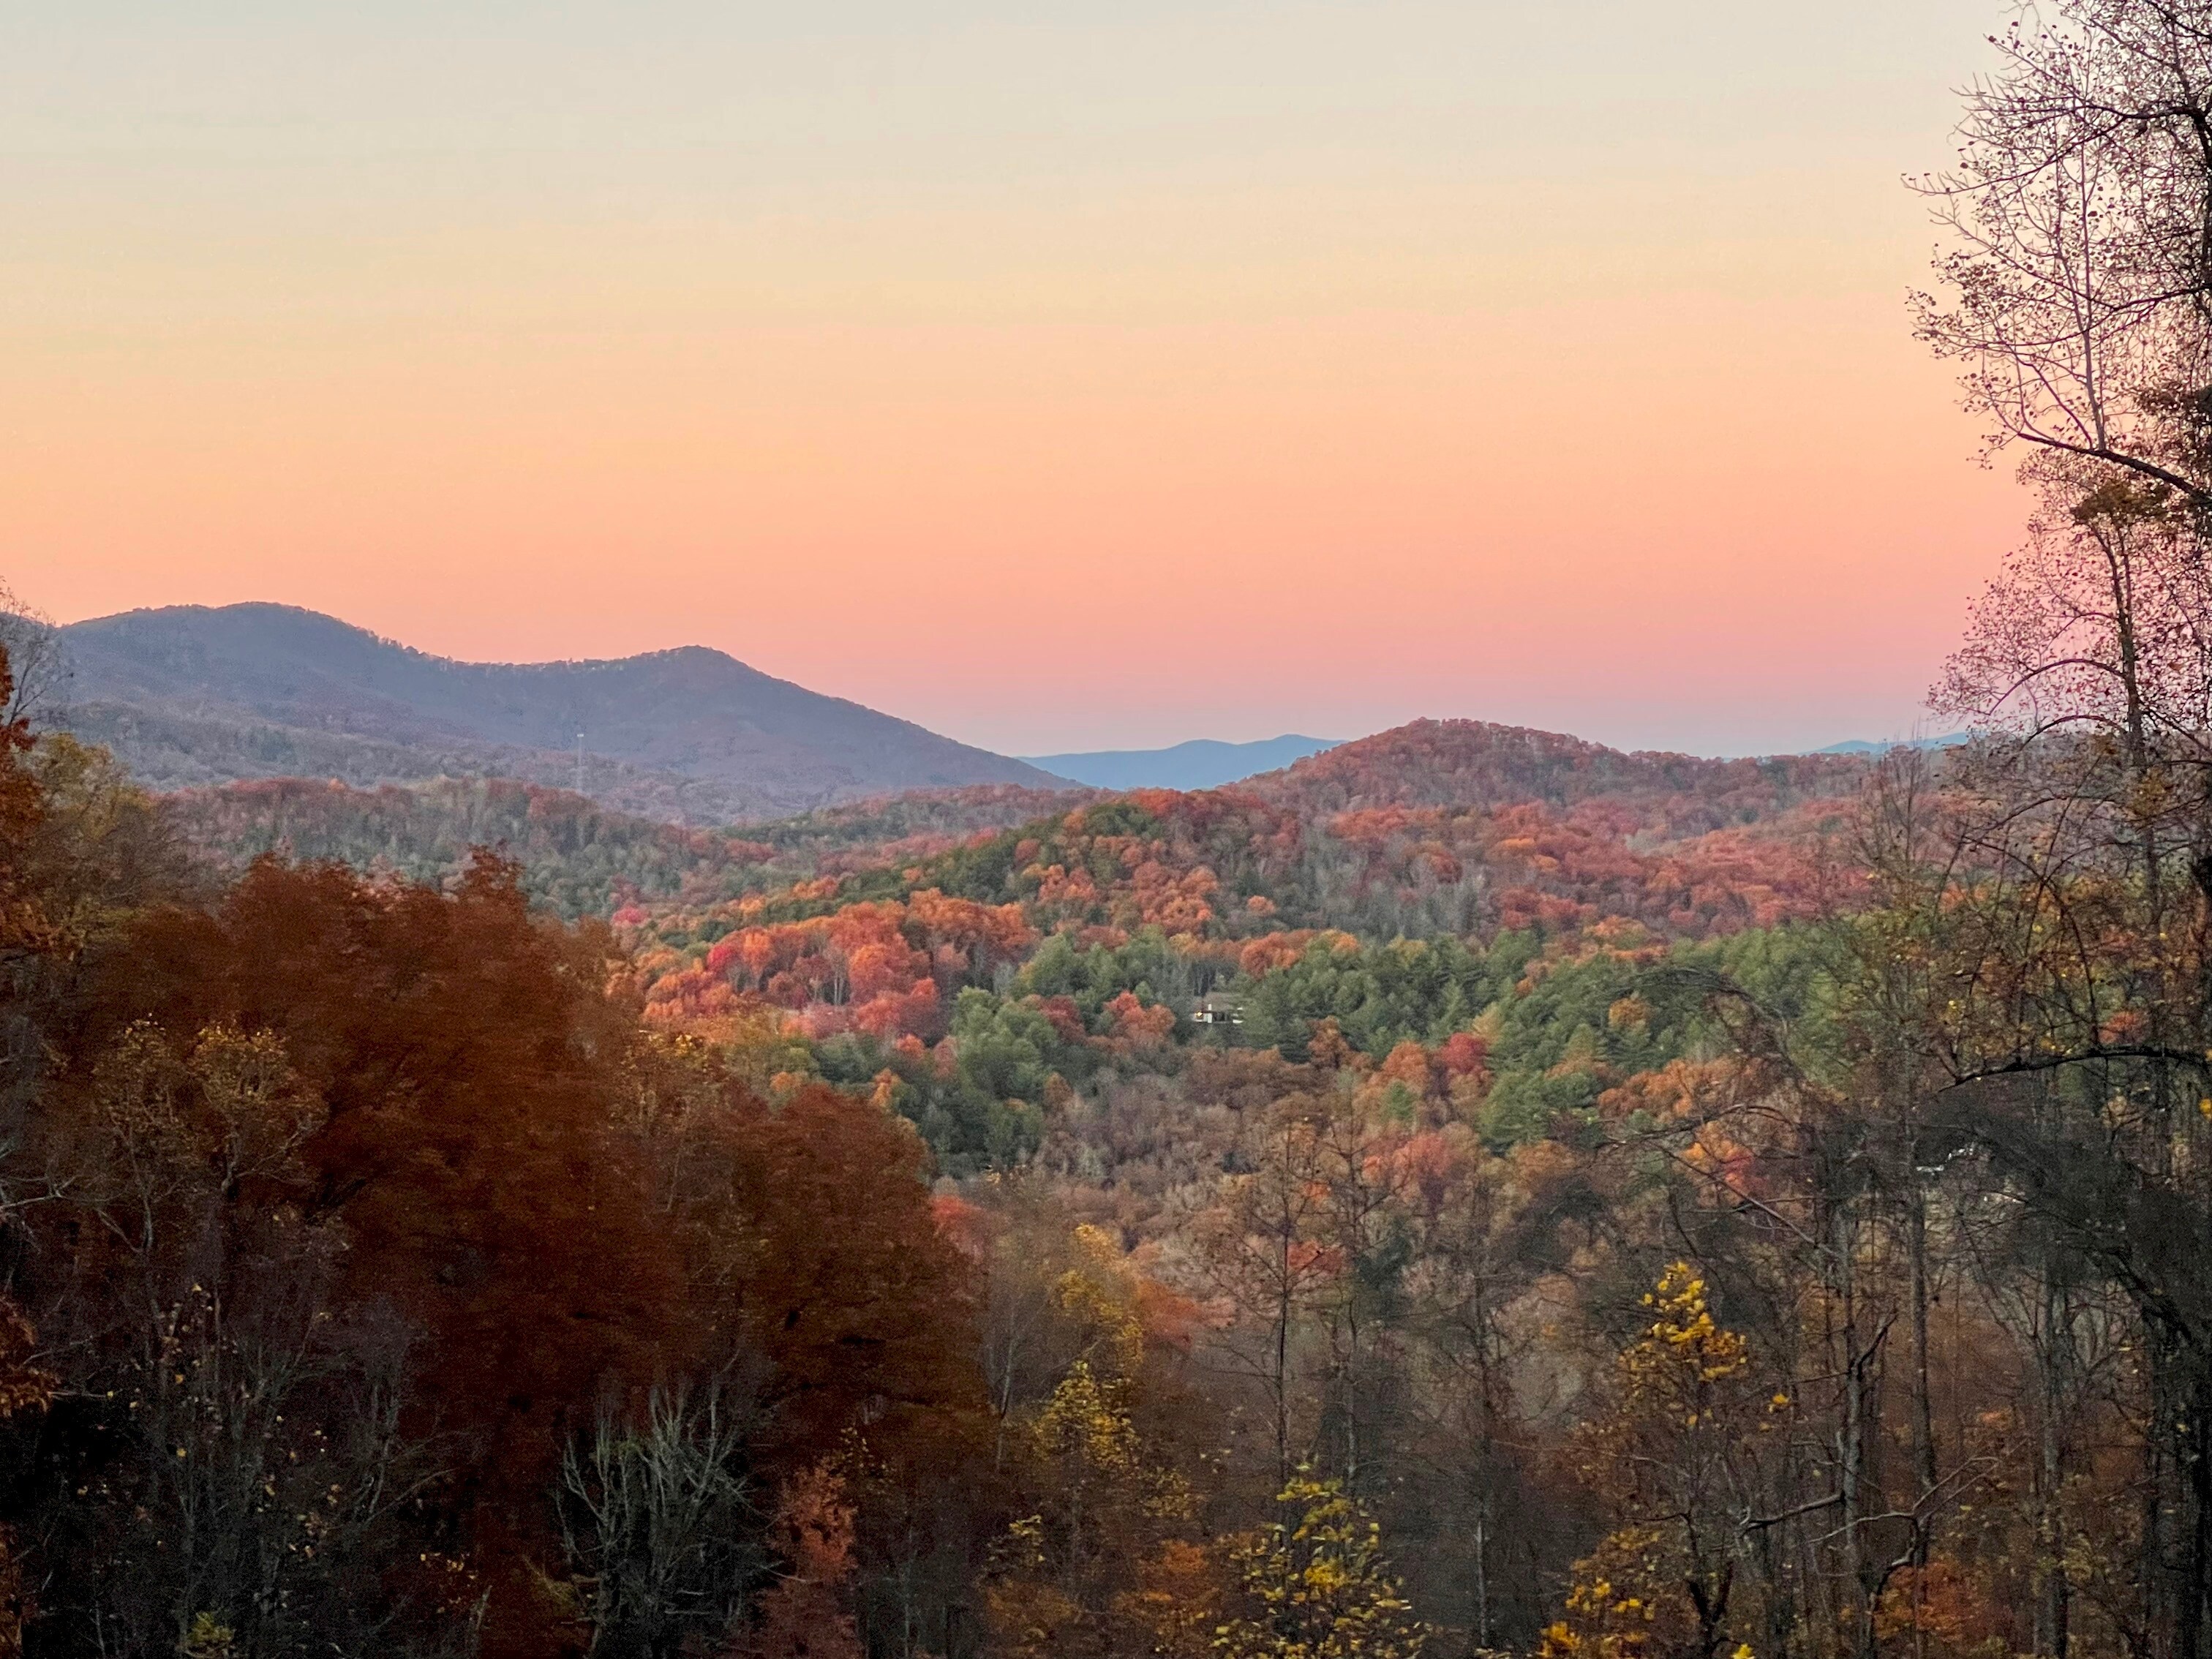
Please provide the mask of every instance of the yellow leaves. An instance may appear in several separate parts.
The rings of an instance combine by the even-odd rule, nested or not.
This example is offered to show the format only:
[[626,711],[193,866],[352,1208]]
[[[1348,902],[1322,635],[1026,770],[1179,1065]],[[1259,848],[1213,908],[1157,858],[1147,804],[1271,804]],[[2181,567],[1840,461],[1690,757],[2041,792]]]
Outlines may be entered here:
[[1102,1550],[1132,1548],[1133,1540],[1158,1537],[1158,1528],[1188,1522],[1197,1509],[1196,1495],[1187,1479],[1151,1459],[1131,1417],[1132,1384],[1125,1378],[1098,1376],[1086,1360],[1073,1364],[1024,1436],[1045,1502],[1042,1512],[1012,1522],[994,1556],[1002,1589],[1013,1595],[1024,1577],[1053,1577],[1073,1560],[1092,1559]]
[[178,1649],[181,1659],[229,1659],[235,1650],[236,1637],[233,1629],[211,1612],[203,1611],[194,1615]]
[[1644,1659],[1648,1653],[1671,1651],[1695,1628],[1698,1617],[1687,1584],[1712,1595],[1716,1568],[1710,1543],[1701,1544],[1680,1517],[1707,1511],[1729,1477],[1724,1467],[1747,1450],[1756,1429],[1772,1427],[1790,1402],[1786,1392],[1763,1392],[1753,1380],[1749,1343],[1719,1321],[1707,1301],[1708,1284],[1686,1261],[1669,1263],[1644,1301],[1650,1322],[1618,1357],[1618,1401],[1612,1413],[1588,1422],[1580,1432],[1584,1479],[1626,1518],[1657,1513],[1676,1518],[1660,1523],[1638,1520],[1608,1534],[1590,1556],[1577,1564],[1559,1626],[1546,1634],[1536,1659]]
[[1278,1504],[1294,1514],[1236,1542],[1231,1551],[1248,1611],[1218,1629],[1212,1648],[1223,1659],[1413,1659],[1428,1637],[1383,1565],[1380,1527],[1335,1480],[1321,1481],[1301,1471],[1279,1495]]
[[1066,1270],[1054,1285],[1053,1297],[1060,1310],[1091,1332],[1091,1351],[1113,1375],[1133,1376],[1143,1363],[1146,1333],[1138,1309],[1142,1287],[1138,1272],[1130,1265],[1117,1240],[1106,1230],[1088,1224],[1077,1227],[1073,1237],[1079,1264]]
[[181,1137],[176,1097],[181,1085],[180,1067],[161,1026],[143,1018],[128,1026],[95,1061],[93,1074],[94,1110],[115,1142],[128,1152],[166,1145]]
[[1001,1559],[1004,1564],[1034,1571],[1044,1568],[1048,1559],[1044,1547],[1044,1527],[1042,1515],[1033,1515],[1008,1522],[1006,1542],[1001,1553]]
[[302,1086],[276,1033],[215,1024],[200,1030],[188,1046],[177,1042],[155,1022],[142,1019],[127,1027],[96,1060],[93,1071],[93,1108],[118,1159],[164,1187],[212,1169],[221,1181],[281,1170],[301,1142],[323,1124],[324,1103]]
[[[1661,1528],[1640,1523],[1622,1528],[1603,1538],[1592,1555],[1577,1563],[1563,1609],[1565,1616],[1543,1632],[1536,1659],[1640,1659],[1657,1635],[1663,1638],[1680,1626],[1683,1601],[1672,1563],[1662,1561],[1668,1551]],[[1669,1629],[1660,1629],[1663,1613]]]
[[1073,1459],[1096,1474],[1127,1474],[1136,1468],[1138,1458],[1137,1436],[1127,1405],[1125,1383],[1100,1381],[1085,1361],[1077,1360],[1055,1389],[1031,1430],[1041,1454],[1048,1459]]
[[288,1146],[319,1127],[325,1116],[322,1102],[303,1094],[280,1036],[266,1029],[248,1033],[227,1024],[215,1024],[199,1032],[186,1065],[198,1087],[204,1110],[212,1116],[223,1140],[232,1148],[268,1153],[276,1146]]
[[1698,1383],[1715,1383],[1743,1370],[1748,1362],[1747,1345],[1739,1334],[1725,1329],[1714,1320],[1705,1299],[1705,1282],[1686,1263],[1678,1261],[1667,1267],[1654,1291],[1645,1295],[1642,1301],[1658,1314],[1644,1340],[1622,1353],[1621,1366],[1632,1389],[1665,1389],[1664,1377],[1679,1368]]

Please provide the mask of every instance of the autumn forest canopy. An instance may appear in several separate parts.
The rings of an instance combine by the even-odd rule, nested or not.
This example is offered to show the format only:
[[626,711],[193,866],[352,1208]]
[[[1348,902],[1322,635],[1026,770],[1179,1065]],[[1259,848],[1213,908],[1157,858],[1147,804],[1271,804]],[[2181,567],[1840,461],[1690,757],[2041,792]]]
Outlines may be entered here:
[[2000,37],[2000,70],[1970,90],[1954,170],[1921,180],[1947,247],[1917,321],[2036,503],[1930,693],[1956,748],[1731,761],[1637,753],[1476,720],[1421,720],[1222,789],[1102,793],[1019,775],[708,827],[645,810],[678,786],[640,772],[617,804],[526,776],[258,777],[191,786],[188,719],[131,738],[176,770],[149,780],[53,720],[57,635],[10,614],[0,680],[0,1658],[1430,1659],[2212,1659],[2212,9],[2154,0],[2068,0]]

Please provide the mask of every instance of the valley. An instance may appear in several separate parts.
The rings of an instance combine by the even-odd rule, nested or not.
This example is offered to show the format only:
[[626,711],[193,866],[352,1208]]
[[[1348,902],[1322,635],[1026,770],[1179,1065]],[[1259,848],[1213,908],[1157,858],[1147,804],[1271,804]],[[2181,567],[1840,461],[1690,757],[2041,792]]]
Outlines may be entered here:
[[[1083,1377],[1111,1377],[1130,1433],[1172,1436],[1203,1420],[1234,1468],[1267,1468],[1269,1437],[1358,1433],[1374,1468],[1395,1470],[1374,1501],[1423,1615],[1504,1638],[1536,1629],[1577,1534],[1513,1559],[1443,1522],[1434,1478],[1498,1453],[1495,1428],[1419,1427],[1455,1401],[1460,1340],[1415,1308],[1468,1239],[1443,1219],[1468,1202],[1526,1212],[1501,1315],[1565,1304],[1583,1205],[1616,1206],[1601,1147],[1628,1128],[1720,1146],[1701,1115],[1741,1083],[1713,984],[1736,984],[1771,1008],[1813,1013],[1830,928],[1870,900],[1851,849],[1873,763],[1854,756],[1726,762],[1620,752],[1558,735],[1468,721],[1422,721],[1220,789],[1112,793],[998,783],[888,796],[713,830],[629,814],[562,788],[496,776],[353,787],[336,779],[248,779],[137,798],[97,752],[50,737],[31,753],[58,814],[104,841],[126,819],[256,908],[322,906],[496,905],[502,885],[611,973],[611,1009],[633,1011],[655,1119],[678,1158],[708,1078],[793,1122],[828,1109],[906,1126],[941,1230],[990,1273],[989,1299],[973,1304],[999,1435]],[[1246,1343],[1266,1330],[1232,1219],[1285,1158],[1309,1163],[1315,1192],[1285,1249],[1406,1251],[1348,1372],[1342,1321],[1365,1305],[1351,1257],[1321,1255],[1297,1272],[1279,1369],[1244,1373]],[[1497,1503],[1535,1504],[1547,1474],[1488,1464]],[[250,1018],[287,1024],[275,983]],[[796,1155],[848,1133],[823,1121]],[[968,1433],[933,1407],[930,1435]]]

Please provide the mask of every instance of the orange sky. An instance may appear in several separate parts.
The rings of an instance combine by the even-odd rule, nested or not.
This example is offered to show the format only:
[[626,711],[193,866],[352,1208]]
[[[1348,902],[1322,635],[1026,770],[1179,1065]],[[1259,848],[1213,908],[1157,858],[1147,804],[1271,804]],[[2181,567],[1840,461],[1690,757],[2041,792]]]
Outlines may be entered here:
[[64,620],[137,605],[270,598],[316,607],[429,649],[473,659],[607,655],[691,641],[1008,752],[1375,729],[1422,713],[1507,719],[1629,744],[1741,752],[1900,732],[2021,514],[1905,319],[1934,238],[1897,176],[1943,160],[1954,86],[1980,66],[1993,9],[1958,0],[1869,0],[1838,16],[1770,4],[1164,3],[881,5],[477,4],[460,25],[428,4],[210,4],[33,3],[0,58],[0,574]]

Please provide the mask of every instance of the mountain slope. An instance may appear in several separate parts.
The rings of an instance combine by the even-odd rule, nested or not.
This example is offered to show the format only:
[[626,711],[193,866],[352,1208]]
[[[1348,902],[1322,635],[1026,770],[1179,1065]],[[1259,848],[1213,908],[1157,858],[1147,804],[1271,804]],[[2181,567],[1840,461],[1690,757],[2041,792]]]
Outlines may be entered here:
[[258,604],[133,611],[73,624],[60,631],[70,677],[63,724],[112,749],[140,778],[163,788],[292,774],[337,778],[359,786],[453,775],[508,775],[550,784],[575,781],[577,733],[583,733],[585,793],[616,806],[693,822],[777,815],[888,792],[998,783],[1048,788],[1060,781],[1029,764],[955,742],[906,721],[763,674],[720,652],[694,646],[615,660],[520,665],[470,664],[423,653],[310,611]]
[[1286,927],[1336,927],[1382,939],[1627,917],[1668,936],[1698,937],[1814,908],[1817,884],[1806,849],[1834,828],[1869,765],[1853,756],[1730,761],[1620,751],[1558,734],[1466,721],[1425,721],[1348,744],[1280,771],[1213,791],[1137,790],[1121,799],[995,785],[848,803],[750,827],[734,840],[610,813],[563,790],[482,780],[356,791],[309,779],[249,781],[172,793],[165,806],[189,842],[234,868],[267,850],[441,878],[460,867],[472,845],[491,844],[522,862],[532,892],[570,915],[644,904],[672,942],[747,924],[731,903],[750,894],[816,915],[846,903],[905,899],[933,886],[963,900],[1027,907],[1036,927],[1136,930],[1151,924],[1223,945]]
[[1849,793],[1865,775],[1865,757],[1849,754],[1722,760],[1661,752],[1623,751],[1563,734],[1465,720],[1422,720],[1300,760],[1286,769],[1248,780],[1239,787],[1310,817],[1378,808],[1487,809],[1528,803],[1563,808],[1600,799],[1633,804],[1650,828],[1675,834],[1700,832],[1762,815],[1792,801]]
[[1287,734],[1270,739],[1240,743],[1198,738],[1161,749],[1078,752],[1024,757],[1052,774],[1096,787],[1120,790],[1152,787],[1190,790],[1215,787],[1287,766],[1300,758],[1335,747],[1336,741]]
[[1061,813],[1093,798],[1090,790],[1036,791],[1003,784],[866,799],[749,827],[742,833],[684,827],[609,810],[569,791],[501,778],[446,779],[366,790],[311,778],[276,777],[172,791],[161,799],[162,815],[188,846],[232,875],[268,853],[300,862],[334,861],[436,884],[459,874],[482,847],[516,861],[530,896],[568,919],[610,914],[623,905],[676,900],[703,904],[817,876],[934,858],[980,834]]

